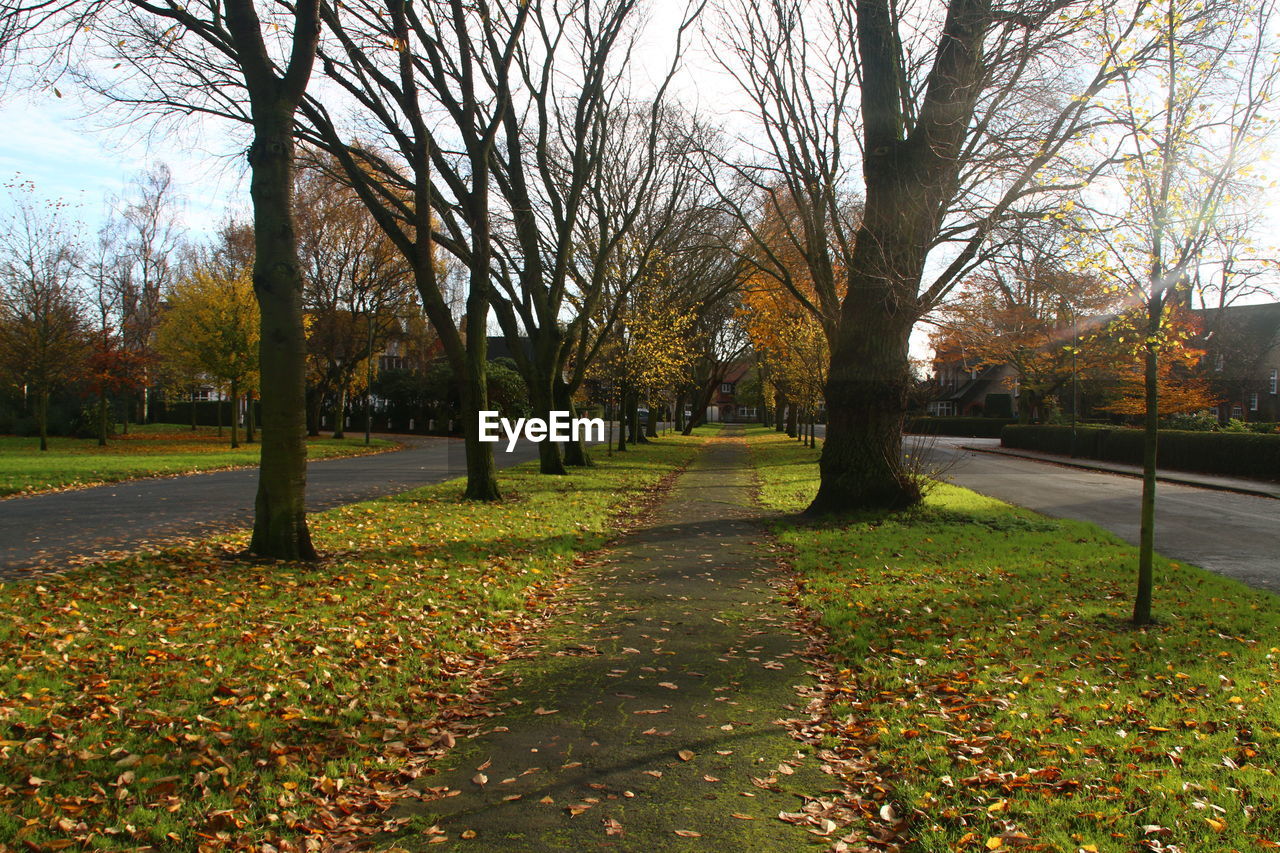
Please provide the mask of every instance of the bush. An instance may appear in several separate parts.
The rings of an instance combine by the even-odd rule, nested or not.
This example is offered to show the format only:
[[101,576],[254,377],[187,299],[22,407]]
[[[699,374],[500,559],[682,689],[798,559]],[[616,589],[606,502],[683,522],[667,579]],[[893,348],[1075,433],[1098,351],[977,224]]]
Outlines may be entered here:
[[1002,427],[1014,422],[1010,419],[1002,418],[970,417],[909,417],[904,425],[904,432],[914,434],[959,436],[960,437],[984,437],[993,438],[1000,437]]
[[[1159,465],[1163,468],[1221,475],[1280,480],[1280,434],[1261,434],[1250,432],[1225,433],[1160,430]],[[1144,434],[1141,429],[1082,427],[1077,429],[1076,456],[1133,465],[1142,465]],[[1001,433],[1002,445],[1006,447],[1062,454],[1071,453],[1071,427],[1024,425],[1009,425]]]
[[1203,412],[1194,414],[1177,414],[1169,416],[1161,425],[1161,429],[1166,429],[1186,431],[1205,432],[1217,431],[1219,427],[1217,417],[1212,414]]

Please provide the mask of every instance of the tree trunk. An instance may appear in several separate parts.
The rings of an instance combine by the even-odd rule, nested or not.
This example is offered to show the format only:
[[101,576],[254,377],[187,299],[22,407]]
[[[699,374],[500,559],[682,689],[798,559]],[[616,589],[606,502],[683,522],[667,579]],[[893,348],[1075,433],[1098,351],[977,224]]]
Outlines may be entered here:
[[627,449],[627,405],[626,407],[627,394],[625,387],[620,385],[620,389],[617,396],[616,417],[618,424],[618,439],[617,450],[624,451]]
[[[535,416],[543,418],[550,422],[551,412],[555,407],[554,380],[547,376],[535,365],[535,380],[530,385],[530,400]],[[546,440],[538,442],[539,470],[542,474],[559,476],[567,474],[562,454],[562,445],[558,442]]]
[[797,406],[793,403],[788,404],[786,423],[786,432],[789,438],[798,438],[798,427],[799,419]]
[[255,440],[254,396],[252,391],[245,393],[245,407],[246,411],[245,420],[245,441],[252,444]]
[[344,379],[338,393],[334,415],[335,419],[334,431],[332,437],[335,439],[345,439],[345,433],[344,431],[345,425],[347,392],[348,382]]
[[307,434],[312,437],[319,437],[321,428],[321,413],[323,406],[323,391],[321,387],[316,386],[306,391],[307,417]]
[[658,436],[657,425],[660,411],[658,407],[655,407],[654,403],[650,402],[648,406],[649,413],[646,422],[645,436],[655,438]]
[[190,428],[194,433],[197,429],[197,392],[194,387],[191,392],[191,396],[190,400],[191,404],[191,424]]
[[42,451],[48,451],[48,408],[49,392],[46,390],[41,390],[38,395],[37,408],[37,415],[39,438],[39,449]]
[[[563,444],[563,455],[565,464],[574,467],[588,467],[594,465],[585,442],[581,439],[575,440],[571,439]],[[569,385],[562,381],[557,381],[554,388],[556,405],[559,409],[570,412],[571,418],[577,413],[573,404],[572,391]]]
[[780,433],[785,431],[785,417],[787,402],[785,395],[781,391],[777,391],[775,395],[775,431]]
[[239,402],[238,381],[232,380],[231,384],[230,417],[230,445],[233,450],[239,448]]
[[859,323],[843,317],[833,349],[825,396],[827,407],[827,431],[820,459],[820,489],[807,512],[816,514],[864,509],[897,509],[918,502],[920,489],[902,465],[902,426],[910,380],[907,346],[912,319],[907,312],[894,314],[873,308],[877,303],[870,299],[845,303],[858,305]]
[[215,407],[217,431],[216,434],[220,439],[223,435],[223,401],[220,399],[222,390],[218,389],[219,399],[215,401]]
[[249,153],[256,252],[252,280],[260,309],[260,364],[262,399],[261,454],[254,526],[249,551],[264,558],[313,560],[317,556],[307,528],[305,500],[306,474],[306,344],[302,304],[303,283],[292,211],[294,149],[292,135],[292,110],[277,102],[267,107],[255,105],[255,138]]
[[98,446],[103,447],[107,446],[108,426],[108,403],[106,393],[99,393],[98,402]]
[[465,381],[461,385],[461,414],[467,472],[466,498],[470,500],[495,501],[500,499],[492,443],[479,442],[478,411],[488,408],[487,393],[487,343],[484,339],[484,321],[474,322],[475,318],[468,316],[467,321],[468,330],[478,330],[480,342],[469,336],[466,357]]
[[1158,446],[1158,355],[1156,337],[1158,333],[1163,305],[1158,308],[1148,305],[1150,324],[1145,352],[1144,392],[1146,412],[1143,449],[1143,482],[1141,499],[1138,584],[1132,620],[1137,624],[1144,625],[1152,622],[1153,576],[1157,456]]

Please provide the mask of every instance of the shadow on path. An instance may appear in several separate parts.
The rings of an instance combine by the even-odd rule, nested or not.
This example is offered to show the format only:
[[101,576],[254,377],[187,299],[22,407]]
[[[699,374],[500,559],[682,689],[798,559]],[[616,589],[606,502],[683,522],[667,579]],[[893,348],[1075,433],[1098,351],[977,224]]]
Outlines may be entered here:
[[624,538],[582,577],[581,602],[549,628],[539,650],[505,667],[502,711],[478,738],[458,745],[448,758],[449,768],[420,782],[442,794],[438,799],[398,807],[391,816],[415,818],[395,843],[403,847],[486,851],[661,850],[785,851],[810,849],[819,839],[776,818],[780,811],[794,811],[833,782],[775,720],[799,715],[804,705],[794,686],[812,684],[800,655],[805,641],[788,626],[791,615],[770,584],[780,576],[759,524],[764,515],[752,505],[745,445],[730,430],[710,442],[646,525]]

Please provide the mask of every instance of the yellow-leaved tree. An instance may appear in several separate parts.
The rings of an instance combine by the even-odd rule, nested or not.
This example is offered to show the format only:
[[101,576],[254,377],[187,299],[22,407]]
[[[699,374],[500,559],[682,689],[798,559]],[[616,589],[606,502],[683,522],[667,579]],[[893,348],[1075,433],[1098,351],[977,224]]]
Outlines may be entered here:
[[248,267],[235,272],[220,271],[214,265],[200,265],[171,290],[157,335],[157,350],[176,375],[202,375],[212,386],[229,390],[232,406],[231,447],[240,446],[236,414],[241,394],[255,389],[258,377],[259,309],[254,296],[252,278]]

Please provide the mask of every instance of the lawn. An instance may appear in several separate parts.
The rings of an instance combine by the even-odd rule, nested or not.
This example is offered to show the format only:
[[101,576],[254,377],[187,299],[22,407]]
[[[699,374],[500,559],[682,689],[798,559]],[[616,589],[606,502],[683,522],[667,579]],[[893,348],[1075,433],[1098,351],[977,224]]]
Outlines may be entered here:
[[601,546],[664,477],[689,460],[701,438],[672,436],[564,477],[543,477],[526,465],[500,473],[507,499],[497,504],[464,503],[458,481],[311,516],[313,537],[328,558],[318,565],[252,563],[236,557],[243,535],[82,570],[64,577],[0,586],[0,839],[37,850],[77,847],[168,850],[297,849],[303,835],[336,846],[349,825],[377,826],[376,814],[468,725],[460,716],[472,699],[476,667],[510,649],[512,634],[543,609],[582,553]]
[[[244,444],[232,451],[229,446],[229,433],[219,438],[214,427],[203,427],[192,432],[188,427],[166,424],[131,427],[130,434],[113,437],[105,448],[98,447],[96,439],[50,437],[48,451],[40,452],[38,438],[0,436],[0,497],[16,494],[34,493],[151,476],[178,474],[257,465],[260,452],[259,444]],[[375,438],[367,448],[361,436],[346,439],[308,438],[308,458],[316,459],[375,452],[392,448],[394,443]]]
[[[1197,568],[1158,560],[1155,626],[1137,630],[1128,623],[1136,574],[1136,550],[1094,525],[1050,519],[950,485],[938,485],[921,508],[902,514],[864,515],[835,524],[780,520],[776,529],[798,572],[798,595],[827,629],[848,698],[833,736],[868,749],[885,776],[910,850],[1247,851],[1280,847],[1280,784],[1276,777],[1280,735],[1280,600]],[[803,509],[817,488],[816,453],[765,430],[754,430],[751,443],[765,505],[789,513]]]

